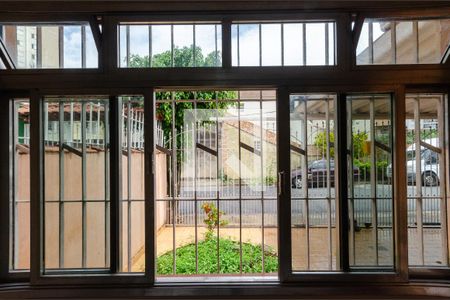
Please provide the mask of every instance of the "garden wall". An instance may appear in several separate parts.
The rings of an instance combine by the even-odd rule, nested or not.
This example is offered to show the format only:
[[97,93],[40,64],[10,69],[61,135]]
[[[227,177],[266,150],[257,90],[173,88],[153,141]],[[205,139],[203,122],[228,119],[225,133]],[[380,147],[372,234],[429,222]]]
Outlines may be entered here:
[[[47,268],[58,268],[60,228],[59,219],[60,212],[64,214],[64,221],[62,225],[64,232],[64,267],[69,268],[81,267],[82,247],[82,204],[78,202],[81,198],[81,157],[66,151],[64,157],[65,172],[64,179],[65,183],[64,196],[65,202],[61,210],[59,200],[59,157],[58,152],[52,149],[46,149],[45,192],[46,197],[45,214],[45,263]],[[109,203],[105,205],[105,194],[104,153],[100,151],[87,152],[86,191],[88,202],[86,202],[86,251],[87,255],[86,259],[87,267],[105,267],[105,252],[108,233],[105,229],[105,218],[108,214]],[[29,208],[30,190],[29,154],[25,151],[19,151],[17,157],[17,192],[16,203],[15,264],[16,269],[29,269],[30,237],[30,212]],[[134,151],[131,155],[132,168],[131,177],[131,199],[137,201],[132,201],[130,206],[131,256],[133,261],[143,253],[144,241],[144,153]],[[127,244],[128,204],[123,202],[123,228],[123,261],[128,262]],[[165,203],[156,202],[157,230],[165,223],[166,213]],[[158,169],[157,176],[166,176],[166,155],[157,151],[156,156]],[[127,156],[123,154],[123,199],[127,199],[128,187],[126,181],[127,163]],[[166,189],[165,180],[158,180],[156,188],[156,195],[162,195]]]

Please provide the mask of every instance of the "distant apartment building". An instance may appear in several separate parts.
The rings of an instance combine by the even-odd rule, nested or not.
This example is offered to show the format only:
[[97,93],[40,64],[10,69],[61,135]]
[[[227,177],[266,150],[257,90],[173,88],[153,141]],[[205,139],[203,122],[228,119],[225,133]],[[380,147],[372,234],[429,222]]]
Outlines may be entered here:
[[[59,26],[43,26],[39,27],[35,26],[1,26],[0,35],[4,42],[13,61],[18,69],[49,68],[59,68]],[[46,45],[46,47],[42,47],[39,45]]]
[[17,67],[36,68],[37,62],[37,48],[36,27],[26,26],[16,26],[17,50],[17,59],[16,61]]

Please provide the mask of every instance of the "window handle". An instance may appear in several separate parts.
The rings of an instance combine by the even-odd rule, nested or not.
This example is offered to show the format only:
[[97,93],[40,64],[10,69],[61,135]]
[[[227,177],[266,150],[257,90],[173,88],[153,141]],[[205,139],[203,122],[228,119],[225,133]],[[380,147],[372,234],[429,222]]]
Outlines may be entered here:
[[278,194],[280,197],[283,193],[284,182],[284,178],[285,176],[284,171],[280,171],[282,172],[278,172]]

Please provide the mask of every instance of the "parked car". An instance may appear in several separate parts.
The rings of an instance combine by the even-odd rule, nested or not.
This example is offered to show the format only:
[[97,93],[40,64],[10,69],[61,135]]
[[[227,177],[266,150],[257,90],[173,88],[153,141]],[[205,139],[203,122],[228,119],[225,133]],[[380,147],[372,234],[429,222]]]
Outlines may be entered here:
[[[434,151],[423,146],[421,146],[420,155],[421,155],[420,164],[420,171],[422,183],[422,186],[439,186],[440,182],[439,173],[440,169],[439,162],[439,154]],[[416,182],[417,165],[415,157],[415,143],[407,148],[407,162],[406,166],[407,170],[407,178],[409,184],[415,184]],[[387,167],[386,176],[391,179],[392,177],[392,164]],[[423,142],[433,145],[437,144],[436,143],[436,139],[428,139]]]
[[[324,160],[317,160],[309,163],[308,170],[308,187],[327,187],[327,160],[323,159]],[[302,176],[302,169],[298,168],[291,171],[291,181],[292,187],[297,189],[302,188],[303,183]],[[335,169],[334,160],[330,160],[330,185],[334,187],[335,181]],[[353,169],[354,178],[359,176],[359,169],[355,166]]]

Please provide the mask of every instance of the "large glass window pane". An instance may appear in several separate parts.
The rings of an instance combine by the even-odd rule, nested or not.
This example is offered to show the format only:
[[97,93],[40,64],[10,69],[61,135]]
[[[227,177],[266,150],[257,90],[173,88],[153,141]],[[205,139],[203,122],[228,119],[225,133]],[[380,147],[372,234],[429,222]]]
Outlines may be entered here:
[[418,43],[419,47],[418,51],[419,61],[421,63],[437,63],[442,62],[445,54],[450,43],[450,19],[440,19],[436,20],[427,20],[417,21],[418,25]]
[[86,37],[85,56],[86,54],[86,68],[96,68],[98,65],[98,55],[97,50],[92,32],[88,26],[84,26],[84,30]]
[[17,69],[37,69],[50,68],[54,69],[63,68],[98,68],[98,52],[94,43],[90,26],[86,24],[81,23],[76,25],[40,25],[2,24],[0,25],[3,29],[2,39],[5,44],[9,54],[14,62]]
[[449,267],[448,254],[447,219],[446,195],[448,190],[445,178],[448,167],[446,163],[445,127],[444,102],[445,98],[443,94],[406,94],[406,101],[406,128],[407,160],[406,164],[407,178],[408,212],[408,241],[409,265],[416,267]]
[[221,26],[216,24],[212,24],[210,25],[195,25],[195,55],[196,59],[195,64],[197,66],[201,66],[201,62],[203,62],[203,65],[208,67],[221,66],[222,37]]
[[237,66],[260,66],[260,43],[259,24],[236,24],[237,32],[237,36],[235,41],[237,46]]
[[129,57],[128,48],[129,40],[128,42],[127,37],[129,37],[129,33],[126,32],[129,31],[128,26],[119,26],[119,43],[118,66],[121,67],[125,67],[129,66],[128,57]]
[[[282,52],[281,41],[282,41],[281,34],[281,24],[261,24],[261,36],[262,66],[272,66],[281,65],[282,63],[281,50]],[[281,46],[275,46],[279,44]]]
[[284,45],[283,50],[284,48],[284,65],[288,66],[291,65],[304,65],[303,56],[303,24],[283,24],[283,32],[284,36],[283,37]]
[[[60,62],[60,56],[61,54],[59,50],[60,46],[59,43],[59,39],[60,33],[65,29],[58,26],[43,26],[41,29],[41,35],[42,45],[47,45],[44,47],[42,47],[41,61],[42,68],[59,68]],[[64,47],[72,47],[75,40],[71,39],[72,45],[66,46],[68,40],[67,37],[64,41]],[[80,54],[81,50],[78,44],[78,50]],[[75,63],[74,59],[70,60]],[[81,60],[80,65],[81,67]],[[80,57],[77,58],[80,59]]]
[[413,22],[397,22],[396,25],[396,63],[401,64],[412,64],[417,63],[417,39],[414,38],[414,34],[417,34],[417,23]]
[[382,267],[392,269],[394,260],[393,217],[392,156],[392,129],[391,94],[374,94],[372,95],[353,95],[347,97],[348,143],[348,156],[349,210],[350,228],[349,237],[350,266],[355,268]]
[[156,193],[156,273],[159,280],[175,275],[180,276],[214,274],[236,274],[244,276],[265,275],[275,276],[278,269],[277,245],[276,142],[275,91],[181,91],[156,93],[156,143],[155,147]]
[[238,26],[232,26],[231,30],[233,31],[231,32],[232,38],[232,66],[239,66],[238,58],[239,56],[238,49],[238,45],[239,47],[237,40],[238,42]]
[[46,97],[43,103],[44,169],[45,178],[44,195],[44,228],[45,232],[44,249],[45,256],[44,265],[45,271],[50,273],[52,269],[74,269],[109,268],[109,163],[108,146],[109,140],[108,127],[108,97],[93,97],[85,98],[81,97],[61,98]]
[[336,270],[336,244],[335,179],[335,149],[334,145],[335,137],[335,106],[336,94],[291,94],[290,99],[290,116],[291,174],[290,178],[291,192],[291,205],[292,265],[293,271],[301,271]]
[[151,43],[151,67],[172,67],[171,47],[172,48],[172,25],[151,25],[151,36],[152,34]]
[[336,64],[335,47],[336,49],[335,40],[335,23],[331,22],[326,25],[327,27],[325,28],[326,32],[326,42],[328,43],[327,48],[326,57],[328,66],[329,65],[334,65]]
[[129,62],[129,66],[149,67],[149,27],[146,25],[135,25],[127,27],[129,31]]
[[194,29],[193,25],[173,25],[173,42],[174,46],[173,51],[173,67],[194,67]]
[[64,68],[81,68],[82,64],[82,50],[81,26],[65,26],[63,30],[64,30],[64,49],[63,53],[64,61],[64,65],[63,63]]
[[371,49],[369,49],[369,43],[371,43],[371,41],[369,41],[369,23],[365,22],[362,27],[360,36],[356,50],[356,54],[357,64],[360,65],[365,64],[369,64],[370,62],[370,58],[372,57],[370,53]]
[[306,41],[305,39],[306,47],[306,65],[325,65],[327,64],[325,55],[326,51],[326,47],[325,32],[326,23],[310,23],[306,25]]
[[11,239],[10,243],[11,247],[10,268],[11,271],[26,270],[30,269],[30,146],[30,128],[29,115],[30,111],[29,100],[25,99],[12,99],[12,115],[13,117],[11,125],[11,149],[12,175],[11,179],[12,197],[10,200],[10,235]]

